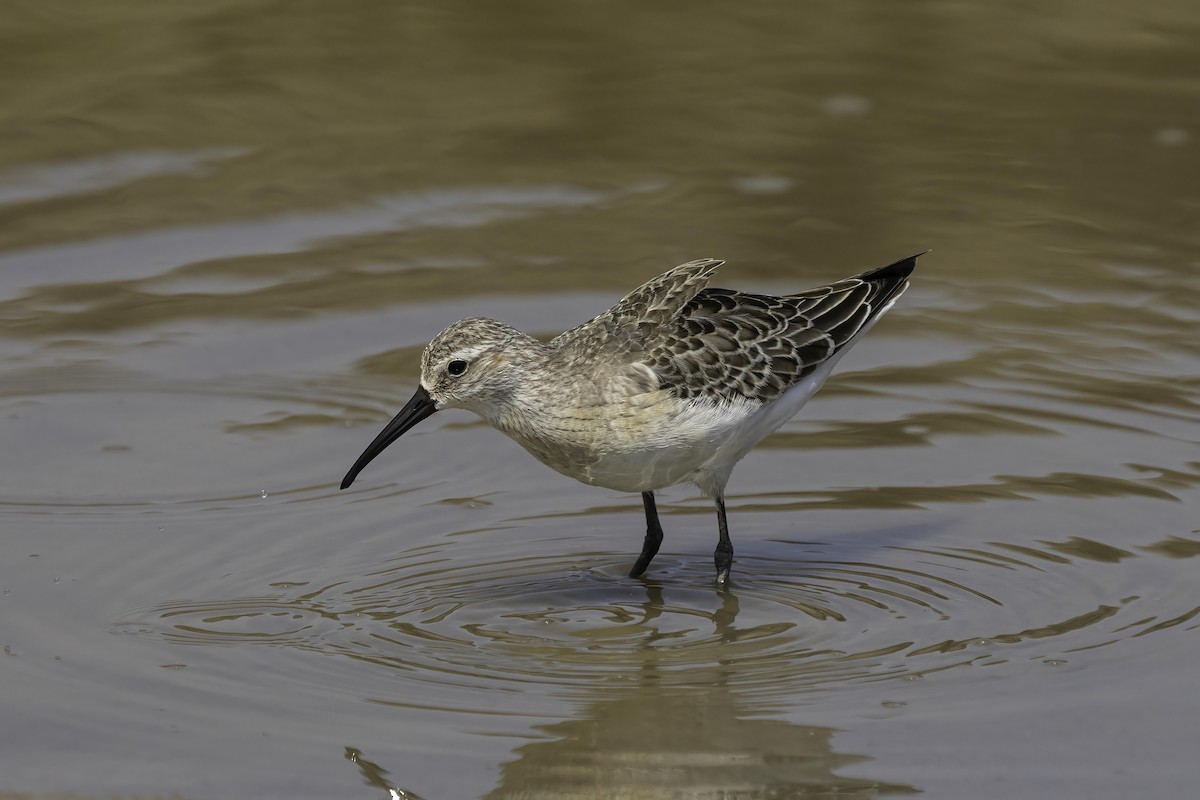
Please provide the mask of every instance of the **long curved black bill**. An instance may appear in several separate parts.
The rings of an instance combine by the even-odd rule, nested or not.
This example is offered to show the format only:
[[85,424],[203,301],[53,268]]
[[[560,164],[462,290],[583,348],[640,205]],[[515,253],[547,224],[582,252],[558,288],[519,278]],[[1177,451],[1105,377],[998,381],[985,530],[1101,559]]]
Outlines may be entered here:
[[350,486],[362,469],[394,441],[418,423],[433,414],[437,409],[436,404],[424,387],[419,387],[412,397],[399,413],[391,420],[364,451],[343,479],[340,488],[344,489]]

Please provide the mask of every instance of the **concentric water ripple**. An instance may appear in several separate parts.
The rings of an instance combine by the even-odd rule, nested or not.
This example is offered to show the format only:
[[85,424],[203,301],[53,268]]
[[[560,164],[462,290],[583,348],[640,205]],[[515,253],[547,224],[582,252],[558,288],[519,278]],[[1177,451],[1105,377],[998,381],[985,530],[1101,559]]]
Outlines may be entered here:
[[[665,680],[683,681],[736,663],[728,678],[741,692],[762,698],[786,696],[835,683],[845,687],[896,678],[915,679],[944,669],[1033,661],[1057,665],[1074,653],[1157,632],[1200,625],[1184,591],[1152,598],[1120,594],[1119,573],[1109,586],[1118,596],[1084,582],[1077,560],[1095,561],[1078,542],[1046,549],[1002,544],[970,549],[883,548],[872,562],[820,558],[820,546],[761,542],[756,553],[739,557],[737,582],[727,591],[713,589],[708,561],[660,559],[653,579],[638,582],[621,576],[622,560],[602,553],[478,560],[458,546],[451,561],[440,544],[412,550],[372,573],[316,589],[306,585],[275,586],[276,594],[223,600],[171,602],[133,613],[118,629],[191,645],[263,645],[294,647],[397,670],[414,682],[474,689],[516,689],[525,683],[560,688],[586,687],[590,694],[653,668]],[[1073,597],[1071,612],[1044,619],[1040,595]],[[1074,545],[1083,557],[1063,555]]]

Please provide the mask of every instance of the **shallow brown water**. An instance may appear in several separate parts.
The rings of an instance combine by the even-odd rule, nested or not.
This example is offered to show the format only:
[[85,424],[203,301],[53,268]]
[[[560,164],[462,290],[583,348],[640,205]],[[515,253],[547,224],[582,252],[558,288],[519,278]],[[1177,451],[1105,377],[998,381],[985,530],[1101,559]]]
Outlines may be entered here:
[[[1194,794],[1200,646],[1200,377],[1200,13],[1183,1],[1100,6],[888,3],[726,6],[202,3],[24,4],[6,12],[0,49],[0,792],[229,798],[468,797],[1182,797]],[[684,486],[661,494],[665,546],[644,581],[624,577],[642,542],[640,499],[577,484],[548,471],[471,415],[439,414],[395,444],[344,493],[336,486],[356,455],[413,390],[420,347],[448,321],[480,313],[544,334],[580,323],[659,270],[695,257],[726,257],[720,284],[766,291],[806,288],[928,248],[911,288],[804,412],[741,463],[729,485],[736,582],[724,593],[711,587],[715,521],[708,502]]]

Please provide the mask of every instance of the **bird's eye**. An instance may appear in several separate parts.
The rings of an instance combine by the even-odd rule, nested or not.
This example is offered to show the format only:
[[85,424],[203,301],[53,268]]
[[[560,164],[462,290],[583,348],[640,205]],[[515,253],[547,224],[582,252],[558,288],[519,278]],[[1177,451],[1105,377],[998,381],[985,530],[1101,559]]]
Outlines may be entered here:
[[454,360],[448,363],[447,370],[448,374],[452,376],[461,376],[467,370],[468,364],[465,360]]

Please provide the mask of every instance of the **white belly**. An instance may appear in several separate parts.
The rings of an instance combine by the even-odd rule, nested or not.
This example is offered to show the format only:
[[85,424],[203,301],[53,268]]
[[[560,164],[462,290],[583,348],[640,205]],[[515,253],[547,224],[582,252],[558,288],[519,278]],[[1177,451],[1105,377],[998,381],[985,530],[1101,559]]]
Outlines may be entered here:
[[[745,401],[718,404],[702,400],[680,401],[663,391],[628,397],[622,404],[598,410],[574,411],[568,418],[557,420],[538,431],[514,431],[509,434],[539,460],[558,471],[583,482],[624,492],[639,492],[659,489],[696,479],[735,442],[741,442],[748,431],[753,434],[762,405]],[[768,430],[744,448],[751,448]]]

